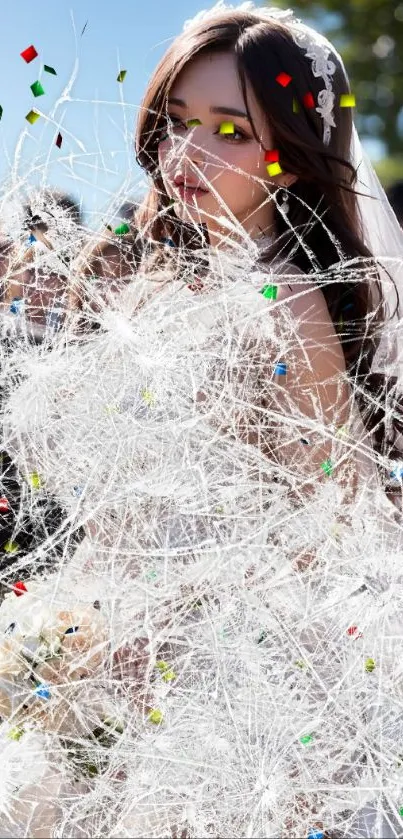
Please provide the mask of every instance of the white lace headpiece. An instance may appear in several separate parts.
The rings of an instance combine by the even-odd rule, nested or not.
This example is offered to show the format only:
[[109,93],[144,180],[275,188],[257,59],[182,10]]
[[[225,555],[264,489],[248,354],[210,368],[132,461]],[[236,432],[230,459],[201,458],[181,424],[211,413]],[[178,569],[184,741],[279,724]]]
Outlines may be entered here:
[[296,18],[292,10],[280,10],[276,8],[256,7],[253,2],[244,2],[237,6],[226,4],[224,0],[220,0],[210,9],[201,11],[193,18],[186,21],[183,27],[184,31],[196,24],[213,19],[230,10],[254,13],[261,19],[278,20],[286,24],[295,42],[301,49],[305,49],[306,57],[312,60],[312,73],[317,78],[322,78],[325,86],[318,94],[318,103],[315,110],[323,118],[323,141],[325,145],[329,144],[331,136],[331,128],[335,126],[333,111],[335,97],[332,91],[332,76],[336,70],[336,64],[328,58],[331,52],[339,57],[334,48],[326,38]]

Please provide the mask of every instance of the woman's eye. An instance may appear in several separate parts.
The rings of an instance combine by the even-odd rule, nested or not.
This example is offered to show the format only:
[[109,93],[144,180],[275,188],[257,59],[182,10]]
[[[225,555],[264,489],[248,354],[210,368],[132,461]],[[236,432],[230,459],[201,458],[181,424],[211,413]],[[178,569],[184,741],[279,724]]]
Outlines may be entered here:
[[224,140],[239,142],[241,140],[246,140],[247,138],[245,134],[234,126],[232,131],[227,131],[223,132],[220,127],[219,131],[215,133],[220,135]]
[[171,133],[176,130],[176,131],[180,128],[186,129],[186,127],[179,118],[169,117],[166,122],[165,126],[162,128],[160,136],[159,141],[160,142],[168,138]]

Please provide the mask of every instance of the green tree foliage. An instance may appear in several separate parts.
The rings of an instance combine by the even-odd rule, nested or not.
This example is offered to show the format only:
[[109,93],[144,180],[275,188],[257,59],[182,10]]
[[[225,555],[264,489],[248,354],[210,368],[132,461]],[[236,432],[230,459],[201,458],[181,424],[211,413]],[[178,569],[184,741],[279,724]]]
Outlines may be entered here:
[[384,143],[386,156],[402,156],[401,165],[403,171],[403,0],[319,0],[292,0],[272,0],[268,4],[283,9],[291,8],[307,23],[314,26],[329,38],[343,57],[351,82],[351,89],[356,97],[355,123],[361,136],[379,139]]

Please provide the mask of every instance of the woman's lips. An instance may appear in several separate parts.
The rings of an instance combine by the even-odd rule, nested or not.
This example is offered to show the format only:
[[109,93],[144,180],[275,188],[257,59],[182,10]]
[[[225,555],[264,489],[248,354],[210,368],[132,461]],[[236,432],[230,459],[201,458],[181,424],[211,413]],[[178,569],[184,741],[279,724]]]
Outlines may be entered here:
[[208,194],[208,191],[197,187],[186,186],[183,184],[181,184],[174,187],[183,201],[191,203],[193,198],[199,198],[204,195]]

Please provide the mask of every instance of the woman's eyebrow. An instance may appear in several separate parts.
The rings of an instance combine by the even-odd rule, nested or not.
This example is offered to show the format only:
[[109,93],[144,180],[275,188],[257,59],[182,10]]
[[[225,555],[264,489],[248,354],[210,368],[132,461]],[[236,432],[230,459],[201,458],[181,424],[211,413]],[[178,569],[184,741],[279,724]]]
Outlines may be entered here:
[[[218,106],[210,106],[210,113],[236,116],[240,117],[249,121],[248,115],[244,112],[232,107]],[[168,105],[176,105],[180,107],[187,108],[186,104],[184,100],[174,97],[168,99]]]

